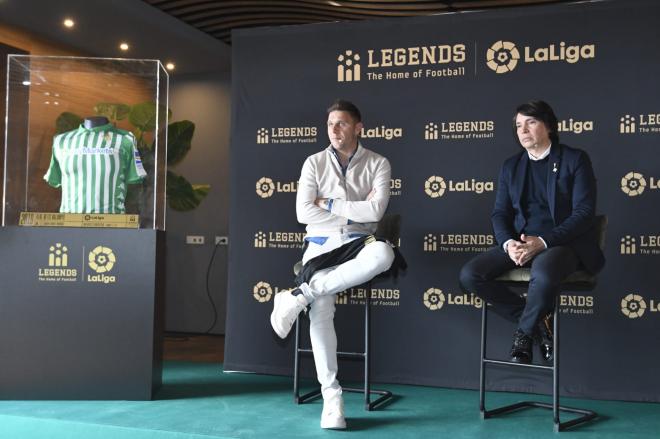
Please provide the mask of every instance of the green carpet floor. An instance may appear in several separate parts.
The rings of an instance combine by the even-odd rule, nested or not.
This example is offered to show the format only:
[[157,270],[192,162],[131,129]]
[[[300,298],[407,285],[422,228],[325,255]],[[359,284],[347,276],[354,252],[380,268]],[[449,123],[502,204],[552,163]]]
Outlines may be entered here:
[[[360,394],[345,394],[346,412],[348,427],[347,431],[323,431],[318,427],[322,403],[318,401],[296,406],[291,399],[291,378],[244,374],[222,374],[219,365],[200,363],[166,362],[164,372],[164,384],[154,401],[0,401],[0,438],[96,439],[101,438],[126,439],[277,438],[338,437],[395,439],[412,438],[486,438],[490,439],[529,438],[539,439],[557,437],[553,430],[551,412],[543,409],[530,409],[482,421],[478,411],[478,393],[473,391],[397,385],[386,386],[398,396],[395,401],[383,409],[371,412],[364,411]],[[564,398],[562,404],[593,409],[601,415],[598,420],[558,435],[580,438],[660,438],[660,405],[606,401],[580,400]],[[517,401],[521,395],[505,393],[489,393],[488,402],[494,405]]]

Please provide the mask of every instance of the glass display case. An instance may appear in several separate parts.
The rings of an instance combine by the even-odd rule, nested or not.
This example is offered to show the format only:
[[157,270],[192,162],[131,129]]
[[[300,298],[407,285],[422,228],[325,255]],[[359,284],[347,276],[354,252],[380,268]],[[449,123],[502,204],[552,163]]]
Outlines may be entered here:
[[3,196],[2,225],[97,227],[120,227],[165,230],[166,173],[168,106],[168,74],[158,60],[9,55],[7,69],[7,105],[3,175]]

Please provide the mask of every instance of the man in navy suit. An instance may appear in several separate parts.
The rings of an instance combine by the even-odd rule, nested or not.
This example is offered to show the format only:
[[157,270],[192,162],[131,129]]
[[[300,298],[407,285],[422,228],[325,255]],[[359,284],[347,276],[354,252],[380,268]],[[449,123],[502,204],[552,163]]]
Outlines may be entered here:
[[[604,266],[604,257],[598,245],[594,224],[594,215],[596,207],[596,181],[590,160],[586,152],[559,143],[557,119],[551,107],[543,101],[532,101],[517,107],[513,120],[514,137],[524,150],[505,161],[500,171],[495,204],[491,218],[498,245],[470,260],[461,270],[460,283],[464,292],[474,293],[493,305],[495,312],[517,324],[511,352],[511,361],[525,363],[532,362],[532,344],[538,342],[544,361],[552,360],[552,336],[550,318],[561,281],[580,267],[594,274]],[[493,280],[513,267],[531,267],[531,277],[526,300],[500,282]]]

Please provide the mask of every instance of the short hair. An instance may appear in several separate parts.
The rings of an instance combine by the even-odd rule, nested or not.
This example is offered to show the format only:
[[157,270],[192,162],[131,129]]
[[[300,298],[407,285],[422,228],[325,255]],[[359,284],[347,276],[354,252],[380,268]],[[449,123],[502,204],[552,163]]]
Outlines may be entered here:
[[351,102],[346,100],[338,99],[333,102],[333,104],[327,109],[327,113],[329,114],[334,111],[343,111],[349,113],[353,119],[357,122],[362,122],[361,114],[358,108]]
[[558,120],[549,104],[541,100],[534,100],[520,105],[517,107],[513,117],[513,130],[514,138],[519,145],[522,146],[518,138],[516,124],[516,118],[518,114],[532,117],[543,122],[549,134],[549,137],[553,145],[559,144],[558,125]]

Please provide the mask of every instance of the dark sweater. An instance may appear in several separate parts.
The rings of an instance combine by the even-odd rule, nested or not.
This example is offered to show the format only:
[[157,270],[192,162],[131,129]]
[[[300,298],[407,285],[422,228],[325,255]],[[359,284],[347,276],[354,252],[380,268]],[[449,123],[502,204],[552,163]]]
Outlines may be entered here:
[[541,160],[537,161],[529,160],[521,206],[526,220],[526,224],[522,232],[527,235],[540,236],[551,231],[555,225],[549,207],[547,193],[548,166],[549,156]]

